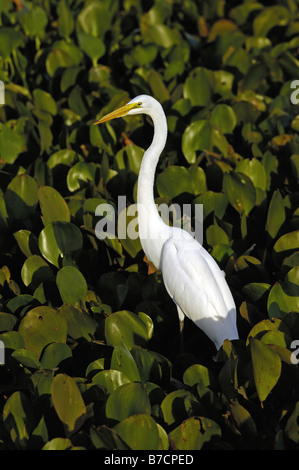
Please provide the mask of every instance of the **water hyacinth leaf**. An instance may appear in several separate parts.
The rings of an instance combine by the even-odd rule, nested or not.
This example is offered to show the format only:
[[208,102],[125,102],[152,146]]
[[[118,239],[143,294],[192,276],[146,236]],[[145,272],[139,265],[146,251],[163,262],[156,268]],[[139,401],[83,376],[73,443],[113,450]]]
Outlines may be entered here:
[[70,169],[67,175],[67,183],[68,189],[72,192],[78,190],[87,185],[88,182],[95,182],[96,175],[97,171],[97,167],[94,163],[78,162],[70,168]]
[[108,344],[112,346],[116,346],[122,342],[126,345],[129,350],[136,344],[144,347],[149,339],[147,325],[134,313],[129,311],[123,310],[109,315],[105,320],[105,336]]
[[[198,404],[197,413],[201,407],[200,405],[190,391],[184,389],[180,389],[169,393],[164,399],[161,404],[161,410],[163,414],[163,419],[165,423],[169,426],[178,423],[187,418],[188,414],[188,403],[192,402]],[[203,411],[202,409],[199,411]]]
[[270,291],[268,299],[267,304],[268,313],[270,318],[283,318],[286,313],[293,312],[299,312],[299,266],[296,266],[289,271],[286,276],[284,280],[278,283],[274,284]]
[[53,342],[59,342],[66,343],[67,327],[66,320],[55,310],[47,306],[38,306],[28,311],[25,316],[21,321],[19,328],[19,332],[24,340],[26,348],[34,352],[39,359],[39,357],[44,347]]
[[180,166],[169,166],[157,176],[157,188],[160,196],[172,199],[181,194],[186,192],[187,193],[198,194],[206,190],[206,179],[204,171],[199,167],[192,166],[188,169]]
[[33,410],[32,403],[25,393],[16,390],[7,400],[3,409],[3,421],[5,426],[11,437],[11,439],[18,449],[26,449],[31,433],[34,428]]
[[72,32],[74,28],[74,21],[72,13],[67,4],[64,0],[60,0],[57,7],[58,19],[58,30],[61,36],[65,38],[69,38],[69,37]]
[[0,312],[0,332],[5,331],[9,331],[13,330],[14,327],[17,322],[17,318],[16,316],[9,313],[4,312]]
[[68,260],[69,255],[71,257],[75,252],[81,249],[83,242],[83,237],[80,229],[75,225],[69,222],[55,221],[47,224],[41,232],[38,241],[40,251],[46,260],[57,267],[62,263],[65,257]]
[[211,123],[205,120],[199,120],[190,124],[186,129],[183,134],[182,139],[182,150],[187,162],[191,164],[195,163],[197,156],[197,152],[209,150],[211,146],[211,139],[212,127]]
[[45,227],[49,222],[60,221],[70,222],[70,212],[68,207],[64,199],[56,189],[52,187],[48,186],[43,186],[39,188],[38,193],[39,204],[40,204],[42,215],[42,220]]
[[223,189],[229,201],[234,208],[240,213],[244,212],[247,216],[255,205],[256,197],[256,193],[255,188],[252,182],[249,177],[241,173],[235,172],[225,173],[223,177]]
[[85,279],[82,273],[76,268],[72,266],[65,266],[58,271],[56,279],[56,283],[60,293],[62,299],[64,303],[68,303],[73,305],[78,306],[84,307],[87,294],[87,284]]
[[236,167],[236,171],[243,174],[247,175],[251,180],[256,188],[260,189],[265,190],[267,185],[267,178],[266,173],[264,167],[260,161],[255,158],[250,159],[245,159],[238,163]]
[[129,378],[125,374],[124,372],[117,370],[111,369],[109,370],[103,370],[95,374],[92,379],[92,383],[101,386],[105,390],[107,394],[111,394],[112,391],[117,389],[123,385],[131,382]]
[[280,331],[286,333],[290,332],[289,331],[284,322],[281,320],[277,318],[270,319],[272,320],[267,319],[260,322],[253,326],[249,333],[246,341],[246,345],[249,345],[249,338],[252,337],[257,339],[261,339],[264,334],[270,331],[275,331],[273,332]]
[[80,338],[84,338],[85,340],[90,341],[93,337],[95,333],[97,326],[96,322],[86,311],[79,308],[73,305],[69,304],[63,304],[59,309],[60,315],[66,320],[67,324],[67,334],[72,338],[76,340]]
[[11,164],[15,162],[21,152],[25,150],[26,146],[26,137],[22,134],[13,129],[7,124],[0,123],[0,150],[1,156],[7,163]]
[[50,113],[51,115],[55,115],[57,112],[57,105],[55,101],[51,95],[43,90],[39,89],[35,89],[33,92],[33,96],[35,104],[35,105],[43,111]]
[[237,118],[233,108],[225,104],[216,105],[212,112],[210,120],[213,124],[217,126],[220,131],[224,134],[228,133],[232,133],[237,123]]
[[114,427],[114,429],[125,443],[133,450],[157,450],[159,445],[159,433],[157,425],[154,419],[150,416],[146,414],[140,414],[131,416],[123,420]]
[[62,165],[68,167],[69,167],[75,163],[80,159],[80,157],[74,150],[70,149],[61,149],[50,156],[47,162],[48,167],[51,169],[55,168],[57,166]]
[[47,345],[42,354],[41,361],[40,359],[41,368],[46,369],[53,369],[57,367],[65,360],[72,357],[72,353],[71,349],[67,344],[63,343],[54,343]]
[[113,2],[105,0],[102,2],[98,2],[94,0],[87,3],[84,7],[80,12],[77,18],[77,25],[76,23],[77,32],[80,33],[81,31],[91,35],[96,38],[100,37],[100,38],[104,37],[105,32],[110,29],[110,24],[112,17],[115,12],[116,6],[116,2]]
[[75,46],[74,44],[66,42],[65,40],[60,40],[53,43],[52,49],[48,55],[46,61],[46,68],[49,75],[53,77],[55,73],[60,67],[65,68],[72,67],[77,65],[81,62],[83,55],[80,49]]
[[163,384],[168,384],[170,380],[171,374],[171,363],[166,358],[159,354],[153,351],[150,351],[139,346],[134,346],[131,351],[133,357],[138,369],[141,381],[145,383],[148,382]]
[[208,368],[200,364],[193,364],[184,372],[183,377],[183,382],[191,387],[196,384],[202,384],[208,387],[213,388],[217,383],[216,377],[214,375]]
[[15,331],[10,331],[0,334],[0,340],[3,342],[6,349],[10,349],[14,350],[24,348],[25,344],[24,345],[24,340],[22,336],[19,332]]
[[24,173],[16,176],[12,179],[7,188],[5,192],[5,199],[8,211],[12,214],[13,218],[20,219],[22,220],[27,218],[32,215],[36,208],[38,201],[37,194],[38,186],[34,178]]
[[72,448],[72,443],[70,439],[66,438],[62,438],[58,437],[59,438],[54,438],[49,441],[43,446],[42,450],[67,450]]
[[289,232],[281,236],[276,242],[274,246],[274,250],[276,257],[277,255],[278,262],[280,261],[287,256],[289,256],[292,252],[297,251],[299,250],[299,230]]
[[208,447],[209,443],[210,442],[221,438],[221,430],[218,424],[210,419],[205,417],[191,417],[185,421],[172,431],[170,433],[170,441],[173,448],[180,450],[200,450]]
[[298,419],[299,417],[299,402],[295,403],[295,407],[286,424],[284,431],[290,440],[294,442],[294,443],[298,445],[299,441]]
[[19,17],[22,25],[24,29],[25,34],[30,37],[41,36],[45,34],[45,30],[48,24],[48,20],[47,13],[39,6],[35,5],[33,8],[33,6],[26,11],[22,11]]
[[270,203],[267,216],[266,225],[266,229],[270,236],[274,239],[285,220],[285,209],[282,196],[279,190],[276,190],[273,194]]
[[214,81],[212,72],[207,69],[201,68],[197,68],[192,72],[186,80],[184,84],[183,91],[183,96],[191,101],[192,106],[205,106],[210,103],[212,98]]
[[92,426],[90,430],[90,435],[91,441],[93,445],[96,449],[115,450],[128,450],[128,446],[122,441],[115,430],[104,425],[96,428]]
[[114,347],[111,360],[110,368],[124,373],[129,380],[133,382],[136,381],[140,381],[140,375],[136,364],[134,358],[128,349],[125,343],[120,343]]
[[32,351],[22,348],[24,349],[16,349],[12,354],[13,358],[24,366],[30,368],[36,369],[40,369],[41,368],[41,364],[38,359],[35,353]]
[[115,420],[119,422],[133,415],[142,414],[150,415],[151,411],[151,405],[146,391],[140,383],[128,383],[130,384],[125,384],[119,387],[110,394],[106,403],[106,418]]
[[277,5],[273,6],[270,6],[263,9],[256,17],[253,22],[253,29],[255,36],[267,36],[268,31],[270,31],[273,27],[278,26],[283,26],[287,25],[291,18],[289,10],[285,7],[281,5]]
[[14,237],[17,242],[20,249],[26,257],[39,254],[38,241],[36,236],[30,231],[25,229],[21,229],[14,233]]
[[100,38],[96,37],[93,37],[92,35],[82,32],[78,34],[78,39],[80,46],[84,52],[88,55],[93,62],[95,66],[98,60],[98,59],[104,55],[106,50],[104,42]]
[[51,392],[53,402],[55,410],[59,418],[65,425],[69,433],[71,433],[80,428],[85,418],[86,411],[86,407],[76,381],[71,377],[65,374],[60,373],[55,376],[52,383]]
[[21,277],[24,284],[31,289],[34,290],[43,282],[50,279],[54,278],[53,272],[51,268],[45,260],[41,256],[37,255],[32,255],[27,258],[24,263],[21,270]]
[[269,346],[264,344],[260,341],[251,337],[250,340],[250,348],[252,361],[254,380],[260,402],[263,403],[277,383],[280,377],[281,371],[281,360],[278,354]]

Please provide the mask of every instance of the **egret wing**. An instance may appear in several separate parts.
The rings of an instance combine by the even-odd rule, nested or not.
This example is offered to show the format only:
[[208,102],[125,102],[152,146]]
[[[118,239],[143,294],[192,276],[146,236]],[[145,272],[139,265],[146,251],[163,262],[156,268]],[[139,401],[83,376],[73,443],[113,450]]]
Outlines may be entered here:
[[164,283],[169,294],[185,315],[206,333],[214,342],[218,350],[225,339],[238,339],[236,324],[236,310],[233,298],[225,280],[224,274],[213,259],[199,243],[191,237],[183,239],[170,238],[164,245],[162,252],[161,267]]

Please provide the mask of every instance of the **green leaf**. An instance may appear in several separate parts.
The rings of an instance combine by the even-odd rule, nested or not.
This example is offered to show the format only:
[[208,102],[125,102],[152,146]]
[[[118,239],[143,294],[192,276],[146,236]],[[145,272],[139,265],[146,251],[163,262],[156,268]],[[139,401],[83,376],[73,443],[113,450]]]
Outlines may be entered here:
[[77,48],[74,44],[61,40],[53,43],[52,48],[46,59],[46,67],[48,74],[52,77],[54,76],[56,71],[60,68],[67,68],[79,65],[82,59],[83,55],[79,48]]
[[35,353],[38,359],[44,347],[53,342],[59,342],[66,343],[67,327],[66,320],[53,309],[47,306],[38,306],[28,311],[25,316],[21,321],[19,328],[19,332],[22,336],[24,340],[26,348]]
[[57,111],[57,105],[51,94],[40,89],[34,89],[33,94],[35,105],[43,111],[45,111],[51,114],[52,115],[56,115]]
[[53,379],[51,391],[52,398],[55,410],[59,418],[67,428],[68,432],[72,433],[80,428],[85,418],[86,412],[86,408],[78,386],[73,378],[65,374],[57,374]]
[[267,216],[266,225],[266,229],[270,236],[274,239],[285,220],[285,209],[283,199],[279,190],[276,190],[273,194],[270,203]]
[[72,447],[72,443],[70,439],[65,438],[61,438],[57,437],[59,438],[54,438],[46,443],[43,447],[42,450],[67,450],[71,448]]
[[299,230],[289,232],[281,236],[276,242],[274,246],[274,251],[277,257],[279,263],[279,261],[280,261],[287,256],[288,256],[293,252],[298,250],[299,248]]
[[174,448],[178,450],[199,450],[204,449],[206,445],[210,442],[221,438],[221,430],[218,424],[209,418],[203,417],[192,417],[187,419],[170,433],[170,439]]
[[25,34],[30,37],[34,38],[36,36],[44,36],[45,32],[48,22],[48,17],[45,11],[38,5],[34,5],[28,10],[24,9],[20,16],[20,20],[23,26]]
[[46,225],[39,235],[38,243],[40,251],[44,258],[52,264],[59,267],[66,257],[66,263],[68,260],[74,253],[82,248],[83,238],[81,231],[77,226],[69,222],[55,221]]
[[39,254],[38,241],[35,235],[30,231],[25,229],[20,229],[22,230],[19,230],[13,234],[16,241],[20,249],[25,256],[28,257],[32,255],[36,255]]
[[53,369],[59,366],[60,363],[69,358],[72,357],[72,353],[71,349],[67,344],[61,343],[52,343],[47,346],[44,350],[40,361],[41,365],[41,368],[46,369]]
[[199,120],[190,124],[186,129],[183,134],[182,139],[182,150],[185,157],[188,163],[195,163],[197,156],[197,152],[207,150],[209,150],[211,146],[211,138],[212,128],[211,123],[205,120]]
[[89,181],[94,182],[96,177],[97,167],[94,163],[76,162],[70,169],[67,175],[67,184],[69,191],[73,192],[80,189],[82,187],[86,186]]
[[240,213],[244,212],[247,216],[255,205],[256,197],[256,193],[255,188],[249,177],[241,173],[235,172],[225,173],[223,177],[223,189],[229,201],[234,208]]
[[59,221],[70,222],[70,212],[68,207],[65,201],[58,191],[54,188],[49,186],[41,186],[38,191],[38,195],[39,203],[41,208],[42,216],[42,220],[45,227],[49,222]]
[[17,321],[17,317],[9,313],[4,312],[0,312],[0,331],[11,331],[15,325]]
[[72,32],[74,28],[74,22],[73,15],[67,4],[64,0],[60,0],[57,7],[58,19],[58,30],[60,35],[66,38],[68,38]]
[[58,271],[56,279],[56,283],[60,293],[62,299],[64,303],[68,303],[75,306],[84,307],[86,299],[87,293],[87,284],[85,279],[82,273],[76,268],[72,266],[65,266]]
[[146,414],[136,414],[138,415],[131,416],[123,420],[114,427],[114,429],[125,443],[133,450],[157,450],[159,445],[159,433],[157,425],[154,419]]
[[260,341],[251,337],[250,340],[250,347],[253,369],[254,380],[259,399],[263,403],[277,383],[281,374],[281,360],[278,354],[269,346],[264,344]]
[[12,353],[12,357],[20,363],[26,367],[30,368],[39,369],[41,368],[41,365],[35,353],[32,351],[25,349],[17,349]]
[[220,131],[224,134],[228,133],[232,133],[237,123],[237,118],[235,113],[233,109],[229,106],[225,104],[220,104],[215,106],[212,112],[210,120],[213,124],[217,126]]
[[183,377],[183,382],[187,385],[191,387],[196,384],[202,384],[208,387],[212,388],[216,386],[217,382],[216,378],[214,375],[207,367],[200,364],[193,364],[184,372]]
[[145,346],[149,338],[147,327],[145,323],[134,313],[124,310],[113,313],[105,319],[105,335],[108,345],[115,346],[123,342],[129,350],[137,343],[141,346]]
[[7,398],[3,410],[3,421],[5,426],[11,437],[11,440],[18,449],[27,449],[29,438],[34,427],[33,410],[32,403],[25,393],[17,391]]
[[128,383],[130,384],[125,384],[119,387],[110,394],[106,403],[106,417],[120,422],[121,421],[133,415],[142,414],[150,415],[151,409],[150,402],[146,392],[141,384],[137,383]]
[[106,50],[105,45],[101,38],[95,37],[92,36],[92,35],[82,32],[78,34],[78,39],[80,46],[84,52],[88,55],[95,65],[97,63],[98,59],[102,57],[105,53]]
[[192,166],[188,169],[181,166],[170,166],[157,176],[157,188],[160,196],[172,199],[184,192],[194,194],[198,194],[206,190],[206,177],[202,168],[196,166]]
[[[7,123],[6,124],[0,123],[0,152],[1,156],[6,162],[11,164],[15,162],[21,152],[25,150],[26,146],[26,137],[22,134],[18,132]],[[1,34],[0,36],[0,42],[1,40]]]
[[260,161],[255,158],[250,159],[245,159],[239,162],[236,167],[235,171],[246,175],[250,178],[256,189],[258,188],[266,191],[267,182],[267,178],[266,173],[264,167]]
[[270,318],[283,318],[286,313],[293,312],[299,312],[299,266],[296,266],[289,271],[283,281],[275,284],[271,289],[269,295],[267,304],[268,312]]
[[51,268],[48,264],[41,256],[37,255],[32,255],[27,258],[24,263],[21,270],[21,277],[24,284],[32,290],[34,290],[43,282],[50,279],[54,278],[53,272]]
[[211,71],[207,69],[203,68],[196,68],[189,76],[186,80],[183,87],[183,94],[184,98],[188,98],[191,102],[192,106],[205,106],[210,104],[212,97],[214,81],[213,80],[213,75]]
[[140,377],[137,366],[133,357],[126,345],[122,342],[114,347],[111,360],[110,368],[124,373],[127,378],[132,382],[136,381],[140,381]]
[[256,17],[253,22],[253,29],[255,36],[267,36],[267,34],[273,27],[278,26],[286,26],[289,22],[291,18],[290,13],[287,8],[281,5],[276,5],[274,6],[270,6],[263,9]]
[[88,341],[92,339],[95,333],[97,326],[96,321],[84,310],[78,308],[73,305],[65,304],[60,307],[59,312],[62,317],[66,320],[67,324],[67,334],[72,338],[76,340],[83,338]]
[[38,202],[37,194],[38,186],[35,180],[30,176],[24,173],[16,176],[13,178],[7,187],[5,194],[5,199],[8,211],[12,214],[13,218],[24,220],[34,213]]
[[168,426],[177,424],[181,422],[188,417],[189,408],[191,408],[192,412],[197,415],[204,410],[191,392],[185,389],[181,389],[169,393],[163,400],[161,404],[161,410],[163,414],[163,418],[165,422]]
[[123,385],[131,382],[129,378],[128,378],[123,371],[117,370],[109,369],[111,370],[103,370],[95,374],[92,379],[92,383],[96,384],[100,386],[105,390],[107,394],[111,394],[113,390],[115,390]]

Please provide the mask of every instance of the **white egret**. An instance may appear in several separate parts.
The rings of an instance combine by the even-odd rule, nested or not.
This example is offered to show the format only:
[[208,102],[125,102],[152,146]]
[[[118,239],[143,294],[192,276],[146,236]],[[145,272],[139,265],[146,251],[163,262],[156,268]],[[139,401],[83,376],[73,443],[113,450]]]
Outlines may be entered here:
[[154,133],[151,145],[144,153],[138,177],[137,201],[139,234],[142,246],[148,260],[152,262],[157,269],[161,270],[166,290],[177,306],[181,331],[185,315],[191,320],[214,342],[218,351],[226,339],[233,340],[238,338],[238,332],[236,324],[236,307],[230,290],[225,279],[224,273],[212,257],[204,248],[190,233],[177,227],[172,227],[165,224],[159,215],[154,198],[154,180],[156,167],[160,156],[165,146],[167,135],[167,121],[162,107],[156,99],[147,95],[141,95],[136,97],[126,105],[106,115],[93,124],[97,124],[128,115],[146,114],[151,117],[154,127]]

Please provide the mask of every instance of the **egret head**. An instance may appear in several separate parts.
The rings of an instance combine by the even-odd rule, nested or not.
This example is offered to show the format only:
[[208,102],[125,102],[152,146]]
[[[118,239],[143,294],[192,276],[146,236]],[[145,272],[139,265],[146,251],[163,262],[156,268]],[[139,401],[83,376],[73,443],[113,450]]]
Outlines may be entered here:
[[100,119],[94,123],[94,125],[102,123],[119,117],[123,117],[128,115],[143,114],[151,114],[156,105],[160,107],[160,104],[153,98],[147,95],[139,95],[133,99],[127,104],[104,116]]

